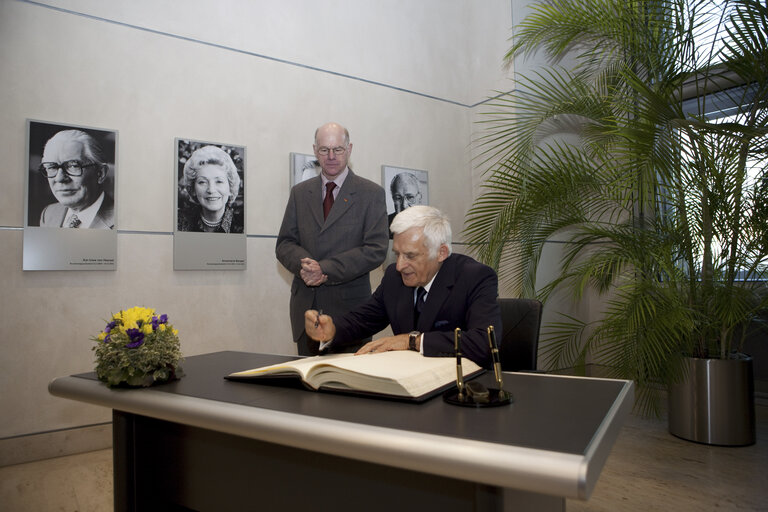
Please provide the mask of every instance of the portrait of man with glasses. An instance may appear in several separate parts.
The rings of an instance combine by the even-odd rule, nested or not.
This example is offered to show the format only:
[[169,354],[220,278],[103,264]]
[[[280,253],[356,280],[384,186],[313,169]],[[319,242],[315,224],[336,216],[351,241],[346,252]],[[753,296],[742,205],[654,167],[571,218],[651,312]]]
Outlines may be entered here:
[[[429,205],[428,194],[428,171],[382,165],[383,184],[388,184],[386,202],[387,200],[388,225],[390,225],[397,214],[413,205]],[[389,237],[392,238],[392,232]]]
[[[114,180],[108,180],[110,165],[107,154],[114,155],[114,147],[110,147],[107,153],[104,147],[105,138],[102,131],[76,128],[67,128],[58,130],[43,143],[38,141],[43,146],[37,171],[47,184],[47,190],[38,184],[37,191],[30,185],[30,196],[36,192],[37,198],[30,197],[29,225],[35,225],[35,221],[39,218],[39,226],[78,229],[115,229],[115,211],[113,194]],[[35,204],[43,207],[38,216],[31,208]],[[35,142],[30,132],[30,151]],[[45,131],[43,126],[38,132]]]

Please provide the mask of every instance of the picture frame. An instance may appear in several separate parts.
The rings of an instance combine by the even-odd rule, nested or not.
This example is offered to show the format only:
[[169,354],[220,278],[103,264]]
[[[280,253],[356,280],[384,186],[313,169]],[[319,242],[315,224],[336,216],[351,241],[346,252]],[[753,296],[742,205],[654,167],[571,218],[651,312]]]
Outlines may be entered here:
[[[50,219],[42,219],[42,213],[48,206],[58,202],[46,178],[40,174],[39,170],[43,157],[43,151],[47,143],[58,133],[72,130],[84,133],[91,137],[100,150],[101,156],[107,167],[105,178],[100,185],[102,190],[110,200],[115,200],[115,171],[117,131],[68,124],[54,123],[32,120],[28,120],[27,142],[28,176],[25,215],[25,227],[34,227],[38,226],[57,227],[50,224]],[[108,223],[96,223],[85,228],[114,229],[113,221]]]
[[[174,270],[245,270],[247,266],[246,205],[244,192],[246,184],[246,146],[204,141],[176,137],[174,148],[175,154],[174,183]],[[188,166],[190,172],[185,177],[185,170]]]
[[427,171],[387,165],[382,165],[382,185],[385,190],[388,224],[391,224],[393,218],[401,210],[417,204],[429,205],[429,184]]
[[[27,119],[26,148],[27,160],[25,169],[23,249],[22,267],[24,271],[51,270],[115,270],[117,257],[117,209],[116,170],[118,139],[118,130]],[[47,160],[46,171],[41,165]],[[71,166],[78,160],[82,165]]]
[[202,148],[211,146],[220,150],[228,156],[234,166],[240,181],[234,200],[231,206],[233,213],[231,228],[227,229],[226,233],[245,233],[245,213],[245,147],[234,145],[180,138],[175,138],[177,183],[176,210],[175,226],[178,231],[196,231],[184,226],[181,217],[185,215],[188,208],[197,206],[196,202],[190,199],[188,190],[183,186],[184,172],[185,166],[194,153]]
[[291,188],[297,184],[312,178],[320,174],[321,170],[319,163],[313,154],[293,153],[292,151],[289,156],[290,170],[290,186]]

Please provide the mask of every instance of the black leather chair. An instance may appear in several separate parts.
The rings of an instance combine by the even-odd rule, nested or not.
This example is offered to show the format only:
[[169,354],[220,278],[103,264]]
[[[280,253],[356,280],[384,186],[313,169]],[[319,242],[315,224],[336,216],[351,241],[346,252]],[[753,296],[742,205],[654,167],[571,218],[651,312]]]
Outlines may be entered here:
[[537,371],[537,352],[542,310],[542,303],[536,299],[514,298],[499,298],[498,302],[501,310],[502,328],[502,336],[496,338],[499,346],[500,360],[503,371]]

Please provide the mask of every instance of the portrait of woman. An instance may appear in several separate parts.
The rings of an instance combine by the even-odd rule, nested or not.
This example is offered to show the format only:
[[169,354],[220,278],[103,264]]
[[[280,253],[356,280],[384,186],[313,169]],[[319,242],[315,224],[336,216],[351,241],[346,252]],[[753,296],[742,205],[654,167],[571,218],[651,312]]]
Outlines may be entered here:
[[178,230],[190,232],[243,233],[243,211],[236,202],[240,193],[241,178],[230,154],[223,149],[213,145],[204,145],[194,150],[187,158],[183,167],[183,173],[179,183]]

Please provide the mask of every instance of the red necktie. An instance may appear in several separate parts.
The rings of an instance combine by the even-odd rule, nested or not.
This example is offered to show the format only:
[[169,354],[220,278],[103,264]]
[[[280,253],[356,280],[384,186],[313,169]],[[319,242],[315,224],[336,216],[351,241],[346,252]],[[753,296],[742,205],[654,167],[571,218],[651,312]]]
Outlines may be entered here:
[[333,191],[336,186],[337,185],[333,182],[330,181],[326,183],[326,194],[323,202],[323,206],[324,218],[327,218],[328,215],[334,202]]

